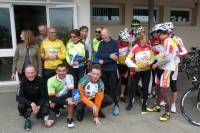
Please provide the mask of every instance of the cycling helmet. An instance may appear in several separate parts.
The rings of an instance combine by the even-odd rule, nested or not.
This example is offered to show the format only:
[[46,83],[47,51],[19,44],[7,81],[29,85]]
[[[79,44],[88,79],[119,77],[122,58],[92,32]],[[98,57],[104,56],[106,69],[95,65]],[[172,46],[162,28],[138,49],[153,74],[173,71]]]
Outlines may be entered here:
[[166,24],[160,23],[162,24],[156,24],[152,29],[152,31],[168,31],[168,28],[164,25]]
[[140,21],[136,19],[133,19],[131,22],[131,27],[139,27],[140,25]]
[[145,31],[143,26],[139,26],[139,27],[135,29],[135,34],[139,34],[144,31]]
[[169,29],[167,30],[171,32],[173,30],[174,26],[172,22],[167,22],[163,24]]
[[122,41],[128,42],[129,40],[129,36],[130,38],[128,31],[127,27],[126,29],[125,27],[124,31],[120,31],[119,35]]
[[151,32],[151,34],[157,31],[158,24],[157,24],[153,26]]

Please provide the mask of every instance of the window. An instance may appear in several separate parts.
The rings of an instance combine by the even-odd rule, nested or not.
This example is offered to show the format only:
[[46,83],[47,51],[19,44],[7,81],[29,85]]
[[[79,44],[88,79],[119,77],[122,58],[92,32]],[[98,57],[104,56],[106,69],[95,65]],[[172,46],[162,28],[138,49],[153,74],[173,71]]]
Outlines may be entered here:
[[93,6],[92,9],[92,21],[95,22],[113,22],[117,23],[121,21],[121,16],[122,8],[121,10],[120,6],[112,6],[114,5],[110,6],[99,5],[97,6]]
[[[147,23],[148,22],[149,10],[147,8],[143,7],[137,7],[133,9],[133,19],[136,19],[142,22],[143,23]],[[154,22],[157,22],[158,19],[157,14],[158,16],[157,9],[154,9]]]
[[180,23],[190,23],[191,21],[191,12],[193,12],[189,9],[171,9],[170,14],[170,21]]

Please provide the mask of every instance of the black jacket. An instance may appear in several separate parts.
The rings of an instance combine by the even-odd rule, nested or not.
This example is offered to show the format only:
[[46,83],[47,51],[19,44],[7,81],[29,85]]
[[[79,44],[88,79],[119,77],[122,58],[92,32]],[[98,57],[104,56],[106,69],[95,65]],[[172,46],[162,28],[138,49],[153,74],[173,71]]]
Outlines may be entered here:
[[37,76],[33,81],[30,81],[26,78],[23,79],[20,84],[20,88],[18,90],[17,94],[16,99],[19,103],[24,104],[28,106],[30,106],[31,102],[35,102],[37,105],[41,105],[45,103],[47,100],[47,88],[45,82],[41,77]]

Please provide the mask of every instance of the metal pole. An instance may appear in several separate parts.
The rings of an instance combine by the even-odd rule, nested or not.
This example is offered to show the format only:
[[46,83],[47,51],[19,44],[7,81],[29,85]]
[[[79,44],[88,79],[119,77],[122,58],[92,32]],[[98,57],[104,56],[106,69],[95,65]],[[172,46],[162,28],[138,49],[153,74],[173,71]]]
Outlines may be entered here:
[[[149,17],[148,24],[148,29],[149,33],[150,33],[151,30],[153,25],[154,25],[154,0],[148,0],[148,1],[149,15],[148,13]],[[149,34],[149,35],[150,35],[150,34]]]

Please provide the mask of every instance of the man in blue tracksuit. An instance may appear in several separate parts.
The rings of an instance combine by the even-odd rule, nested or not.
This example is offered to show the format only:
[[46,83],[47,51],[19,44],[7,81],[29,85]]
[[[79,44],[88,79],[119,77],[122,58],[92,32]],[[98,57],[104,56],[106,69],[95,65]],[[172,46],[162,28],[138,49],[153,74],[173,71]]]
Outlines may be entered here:
[[111,38],[109,30],[107,28],[103,28],[101,32],[102,40],[102,41],[100,44],[96,55],[99,60],[99,64],[101,64],[102,68],[102,79],[105,85],[105,93],[111,96],[113,99],[115,103],[115,105],[113,111],[113,115],[119,115],[119,111],[120,113],[117,97],[118,90],[117,85],[117,63],[119,52],[117,45],[117,42]]

